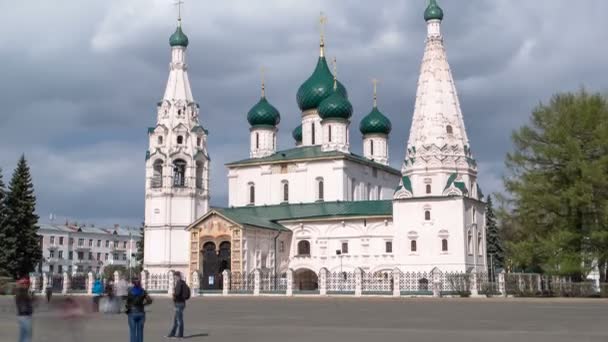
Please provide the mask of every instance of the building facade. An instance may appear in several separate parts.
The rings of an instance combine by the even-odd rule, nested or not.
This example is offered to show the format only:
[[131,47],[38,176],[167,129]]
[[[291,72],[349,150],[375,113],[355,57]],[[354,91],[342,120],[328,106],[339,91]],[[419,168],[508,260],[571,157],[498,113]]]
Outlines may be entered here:
[[92,272],[96,274],[102,272],[104,267],[109,265],[134,266],[136,261],[133,256],[137,251],[137,244],[141,237],[140,230],[115,226],[111,228],[105,228],[89,226],[81,226],[69,224],[62,225],[54,224],[41,224],[38,232],[41,242],[43,259],[37,271],[48,273],[61,273],[65,272],[72,273]]

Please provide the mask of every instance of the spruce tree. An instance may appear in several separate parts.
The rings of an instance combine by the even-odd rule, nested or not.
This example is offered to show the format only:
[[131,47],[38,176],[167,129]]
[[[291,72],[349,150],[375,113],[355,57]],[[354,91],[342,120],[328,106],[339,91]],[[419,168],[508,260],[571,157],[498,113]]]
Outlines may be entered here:
[[487,196],[486,215],[486,229],[487,251],[487,262],[490,274],[494,274],[494,271],[498,268],[504,268],[504,250],[501,237],[496,222],[496,218],[494,212],[492,200],[492,196]]
[[8,276],[9,274],[7,267],[7,262],[9,255],[5,252],[14,249],[14,243],[11,247],[10,243],[12,234],[8,233],[6,225],[6,189],[3,180],[2,169],[0,169],[0,276]]
[[6,200],[7,217],[5,221],[5,238],[7,238],[6,249],[4,253],[4,262],[6,262],[6,268],[10,275],[16,278],[26,276],[35,269],[35,267],[42,257],[42,252],[37,233],[38,227],[38,217],[35,213],[36,200],[33,187],[30,171],[24,156],[22,155],[12,176],[9,186],[9,190]]
[[136,256],[136,260],[139,267],[139,268],[143,270],[144,254],[144,235],[145,231],[144,227],[144,223],[143,222],[140,228],[141,239],[136,243],[137,249]]

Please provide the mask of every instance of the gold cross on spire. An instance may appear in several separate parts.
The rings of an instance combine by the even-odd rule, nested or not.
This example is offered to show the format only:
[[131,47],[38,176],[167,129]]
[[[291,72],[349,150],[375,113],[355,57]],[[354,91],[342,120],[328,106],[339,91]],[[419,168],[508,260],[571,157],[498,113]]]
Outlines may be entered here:
[[377,106],[377,84],[379,83],[378,79],[373,78],[375,79],[372,80],[373,86],[373,105],[375,109]]
[[265,71],[266,71],[265,67],[262,66],[260,72],[261,70],[261,93],[263,99],[265,96]]
[[174,4],[178,9],[178,21],[181,25],[181,10],[182,6],[184,3],[184,1],[180,0],[176,0],[174,3]]
[[337,60],[335,56],[332,61],[334,74],[334,84],[333,86],[335,91],[337,88]]
[[325,44],[324,40],[325,30],[325,26],[327,23],[327,18],[324,14],[323,12],[320,12],[319,22],[320,28],[320,56],[323,57],[324,55],[324,48]]

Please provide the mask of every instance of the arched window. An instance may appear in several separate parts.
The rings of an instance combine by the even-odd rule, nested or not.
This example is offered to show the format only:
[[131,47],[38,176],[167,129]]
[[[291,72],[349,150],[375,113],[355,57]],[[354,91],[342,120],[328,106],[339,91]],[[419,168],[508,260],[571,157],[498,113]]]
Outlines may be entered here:
[[203,189],[203,177],[204,165],[201,161],[197,161],[196,164],[196,188],[199,189]]
[[256,149],[259,149],[259,134],[257,131],[255,134],[255,143]]
[[482,234],[480,233],[478,233],[477,246],[478,250],[478,254],[479,256],[483,256],[483,245]]
[[250,183],[248,184],[249,196],[249,203],[250,205],[254,205],[255,203],[255,187],[254,183]]
[[163,161],[159,159],[154,162],[153,167],[153,174],[151,182],[151,187],[154,188],[158,188],[162,187],[163,183]]
[[467,237],[467,250],[469,255],[473,255],[473,247],[472,234],[469,230]]
[[431,186],[432,185],[428,184],[426,186],[426,194],[431,194]]
[[185,175],[186,167],[187,163],[183,160],[182,159],[178,159],[173,162],[173,185],[176,187],[183,187],[186,185],[185,182]]
[[310,254],[310,242],[306,240],[303,240],[298,242],[298,255],[303,256],[309,256]]
[[317,200],[319,201],[323,201],[324,199],[324,182],[323,178],[320,178],[320,177],[316,179],[317,183]]
[[410,243],[410,251],[413,252],[417,252],[417,240],[411,240]]
[[178,109],[178,116],[181,116],[182,112],[182,110],[180,109]]
[[442,250],[443,252],[447,252],[448,250],[448,240],[446,239],[442,239],[441,244],[442,242]]
[[202,141],[200,137],[197,137],[197,146],[201,146],[201,143]]
[[312,122],[311,131],[311,144],[314,145],[315,143],[315,124],[316,123]]
[[178,137],[177,135],[177,144],[179,145],[183,144],[183,136],[179,135]]
[[424,215],[426,221],[430,221],[431,219],[431,214],[430,210],[425,210]]
[[160,135],[157,139],[157,143],[158,145],[162,145],[163,143],[163,137],[161,136]]
[[373,157],[374,153],[374,145],[373,140],[370,140],[370,153]]
[[447,125],[446,128],[447,135],[448,134],[453,134],[453,129],[451,125]]
[[289,202],[289,184],[287,181],[283,181],[282,186],[283,184],[283,202]]
[[330,143],[332,140],[332,129],[331,125],[328,125],[328,139]]

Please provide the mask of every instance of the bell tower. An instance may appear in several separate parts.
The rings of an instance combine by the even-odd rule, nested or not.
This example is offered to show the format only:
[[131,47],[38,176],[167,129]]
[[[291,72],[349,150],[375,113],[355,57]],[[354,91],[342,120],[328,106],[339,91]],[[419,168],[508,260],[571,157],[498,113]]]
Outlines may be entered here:
[[200,107],[193,98],[187,71],[186,54],[188,39],[182,29],[182,23],[180,14],[176,30],[168,41],[171,47],[171,62],[169,66],[169,75],[163,99],[157,104],[157,125],[148,129],[149,147],[146,156],[145,215],[145,237],[144,268],[152,273],[165,272],[169,270],[187,271],[189,260],[189,237],[186,227],[209,210],[209,158],[207,148],[207,131],[199,122]]

